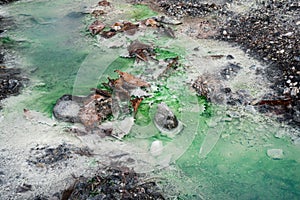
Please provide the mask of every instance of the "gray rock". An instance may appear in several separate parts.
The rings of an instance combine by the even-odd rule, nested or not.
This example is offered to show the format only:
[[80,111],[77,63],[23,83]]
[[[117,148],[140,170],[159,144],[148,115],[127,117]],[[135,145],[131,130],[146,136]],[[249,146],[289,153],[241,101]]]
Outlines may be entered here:
[[72,95],[63,95],[62,97],[58,99],[56,105],[54,106],[53,113],[54,117],[59,120],[67,122],[80,122],[79,116],[79,112],[81,107],[79,103],[75,101],[74,102]]
[[156,126],[161,132],[170,135],[168,136],[173,136],[181,131],[183,127],[182,124],[177,118],[168,106],[163,102],[159,104],[157,108],[157,111],[154,118],[154,122]]

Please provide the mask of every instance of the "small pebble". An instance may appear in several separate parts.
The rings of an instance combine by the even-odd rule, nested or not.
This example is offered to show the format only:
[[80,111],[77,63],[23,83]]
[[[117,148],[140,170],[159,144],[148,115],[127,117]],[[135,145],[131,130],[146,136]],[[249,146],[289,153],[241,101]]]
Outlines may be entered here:
[[231,60],[235,58],[231,55],[227,55],[226,59],[229,60]]
[[283,154],[283,150],[281,149],[268,149],[267,151],[267,155],[271,158],[275,160],[282,159],[284,155]]
[[163,145],[162,141],[158,140],[154,140],[156,141],[152,142],[150,149],[150,153],[154,156],[157,156],[161,154],[163,150]]
[[289,33],[283,34],[283,36],[288,37],[293,35],[293,32],[287,32]]

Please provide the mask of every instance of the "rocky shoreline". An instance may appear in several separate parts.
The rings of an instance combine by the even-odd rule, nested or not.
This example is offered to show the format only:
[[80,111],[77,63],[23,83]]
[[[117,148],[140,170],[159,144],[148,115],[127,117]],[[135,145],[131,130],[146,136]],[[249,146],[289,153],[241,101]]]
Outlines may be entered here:
[[[13,28],[14,24],[11,18],[3,16],[0,15],[0,70],[0,101],[12,95],[18,95],[20,92],[22,88],[26,83],[29,80],[24,76],[24,72],[21,69],[12,67],[7,67],[6,64],[11,61],[10,60],[9,55],[11,55],[10,49],[14,42],[9,38],[4,35],[6,31],[12,28]],[[0,5],[12,2],[13,1],[1,1]]]
[[[272,0],[258,3],[251,7],[247,1],[238,1],[234,3],[230,1],[210,1],[207,3],[196,2],[191,0],[174,0],[170,1],[150,1],[153,7],[164,12],[168,15],[194,22],[193,18],[200,20],[199,27],[194,24],[195,30],[199,33],[193,34],[198,38],[211,38],[226,41],[241,46],[247,53],[265,63],[270,67],[264,71],[264,76],[273,83],[272,88],[274,92],[271,94],[265,94],[265,96],[260,102],[256,102],[259,111],[266,113],[272,113],[278,116],[279,120],[299,127],[300,123],[300,87],[299,89],[300,73],[299,41],[300,35],[300,3],[296,1],[276,1]],[[233,11],[233,6],[248,6],[247,10],[237,11]],[[149,1],[142,1],[145,3],[149,3]]]
[[299,42],[300,34],[300,4],[296,2],[287,2],[269,1],[268,3],[262,4],[259,8],[251,9],[248,13],[235,16],[228,20],[226,22],[220,30],[220,35],[216,38],[223,40],[236,43],[242,46],[243,49],[251,55],[267,63],[270,66],[265,74],[273,84],[274,94],[266,94],[263,112],[271,112],[281,107],[285,113],[283,120],[300,126],[300,94],[299,90],[300,72]]

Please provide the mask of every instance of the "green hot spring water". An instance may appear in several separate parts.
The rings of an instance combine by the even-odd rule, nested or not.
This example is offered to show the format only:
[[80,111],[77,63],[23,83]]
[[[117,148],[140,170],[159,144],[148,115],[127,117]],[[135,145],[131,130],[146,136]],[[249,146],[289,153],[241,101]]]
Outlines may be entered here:
[[[288,131],[293,130],[257,113],[246,112],[240,109],[241,116],[228,119],[228,112],[227,108],[211,104],[202,99],[197,97],[180,84],[188,76],[185,71],[180,69],[172,78],[161,80],[162,88],[149,101],[155,102],[166,101],[179,115],[186,127],[183,135],[176,139],[161,136],[158,132],[148,133],[153,129],[144,130],[144,134],[127,138],[128,142],[135,142],[134,137],[151,142],[157,139],[169,144],[169,151],[179,151],[174,161],[178,174],[167,171],[163,173],[167,179],[180,193],[178,199],[300,199],[300,146],[292,143],[289,137],[285,136]],[[106,80],[107,76],[117,76],[113,71],[117,69],[130,72],[136,75],[143,72],[144,66],[135,67],[133,59],[119,58],[120,54],[124,53],[124,49],[112,49],[96,44],[96,38],[92,38],[86,30],[87,24],[91,19],[80,12],[88,5],[95,5],[97,1],[45,0],[41,1],[19,1],[3,8],[15,19],[16,27],[5,34],[12,40],[21,41],[16,50],[17,54],[22,61],[21,65],[30,73],[33,97],[25,102],[29,109],[36,110],[51,115],[52,109],[57,99],[65,93],[80,95],[89,93],[88,89]],[[155,51],[164,59],[178,54],[183,62],[187,54],[184,40],[179,37],[174,41],[164,38],[156,41],[150,33],[139,37],[140,41],[151,42],[164,47]],[[123,16],[131,20],[144,19],[156,14],[145,6],[130,6],[117,0],[116,7],[127,10]],[[150,109],[146,104],[142,104],[140,110],[137,114],[136,127],[133,127],[133,132],[143,126],[149,125],[151,118]],[[275,149],[282,149],[282,154],[278,159],[267,155]],[[183,111],[179,108],[187,106],[192,110],[196,108],[196,112]],[[184,146],[184,151],[180,153],[180,145]]]

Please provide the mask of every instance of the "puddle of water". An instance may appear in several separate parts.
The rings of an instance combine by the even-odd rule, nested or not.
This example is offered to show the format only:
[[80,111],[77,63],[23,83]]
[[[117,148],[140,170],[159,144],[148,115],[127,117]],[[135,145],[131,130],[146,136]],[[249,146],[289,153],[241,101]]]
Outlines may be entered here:
[[[170,56],[179,55],[184,65],[166,78],[157,80],[145,72],[146,69],[158,67],[153,63],[149,65],[143,64],[134,65],[133,59],[120,58],[119,55],[126,53],[126,47],[113,48],[103,45],[108,41],[97,37],[91,40],[89,36],[85,36],[85,20],[90,21],[79,13],[88,5],[96,5],[96,1],[83,2],[77,1],[63,0],[59,1],[22,1],[11,5],[5,8],[16,17],[18,28],[8,33],[11,38],[26,40],[30,43],[26,48],[18,50],[25,67],[33,71],[32,80],[37,82],[32,87],[33,91],[28,91],[23,94],[26,98],[22,101],[22,95],[11,100],[20,105],[14,110],[12,101],[0,121],[9,120],[8,126],[3,126],[1,134],[5,139],[5,135],[18,129],[12,125],[14,117],[9,115],[10,110],[21,112],[23,106],[50,114],[53,105],[58,98],[66,93],[81,95],[85,95],[89,92],[89,88],[94,87],[106,81],[107,76],[113,77],[117,75],[114,70],[119,69],[135,75],[142,75],[146,80],[160,88],[158,92],[152,88],[152,97],[145,101],[137,115],[137,120],[131,131],[132,135],[123,142],[117,142],[105,141],[94,136],[82,137],[81,143],[86,144],[101,155],[108,155],[113,152],[131,152],[137,160],[131,165],[138,170],[150,171],[156,166],[165,167],[171,162],[176,162],[176,168],[184,174],[169,177],[186,196],[182,196],[183,199],[197,199],[201,198],[214,199],[298,199],[300,186],[299,169],[299,158],[300,148],[291,144],[289,138],[275,138],[276,133],[290,131],[273,120],[240,108],[225,108],[220,106],[210,105],[198,99],[188,86],[199,75],[205,73],[215,74],[230,62],[241,62],[242,69],[236,78],[223,82],[233,90],[248,89],[254,97],[258,98],[268,91],[268,84],[250,68],[254,66],[264,68],[262,64],[244,54],[241,50],[226,43],[209,40],[193,40],[183,35],[179,35],[176,39],[158,36],[149,31],[131,36],[117,36],[110,39],[127,43],[136,39],[146,43],[150,43],[157,47],[156,51],[163,58]],[[161,135],[152,122],[157,104],[162,101],[166,102],[175,113],[185,126],[182,132],[174,138],[169,138]],[[133,6],[117,1],[114,6],[120,10],[106,19],[108,24],[126,18],[139,20],[156,14],[141,6]],[[162,140],[163,150],[159,156],[153,156],[149,150],[153,141]],[[266,154],[269,149],[283,149],[283,159],[272,159]],[[62,133],[58,137],[48,126],[48,137],[51,142],[56,139],[62,140],[68,135]],[[18,137],[25,138],[24,133],[17,131],[11,138],[20,146],[22,142]],[[35,139],[33,124],[29,124],[20,118],[20,124],[24,123],[33,134],[30,138],[30,143]],[[226,55],[221,59],[211,59],[210,55]],[[225,60],[228,53],[236,59],[232,61]],[[69,142],[75,140],[80,143],[77,139],[67,136]],[[165,171],[164,175],[168,176],[169,171]],[[99,156],[94,159],[104,160]],[[184,177],[180,182],[175,180]],[[44,137],[39,132],[38,137]],[[45,138],[42,142],[48,142]],[[22,103],[17,101],[21,99]]]
[[[197,188],[205,198],[218,199],[281,199],[287,197],[290,199],[297,199],[299,195],[299,186],[300,181],[299,176],[299,159],[296,155],[300,152],[300,148],[290,144],[288,137],[279,139],[274,136],[280,129],[273,120],[269,121],[261,117],[250,115],[241,118],[235,119],[230,122],[222,122],[222,129],[216,125],[215,126],[204,124],[206,120],[200,117],[200,124],[201,130],[199,130],[191,146],[177,162],[180,167],[190,179],[187,182],[192,185],[192,188]],[[207,136],[212,130],[215,133],[219,133],[220,137],[212,150],[204,157],[198,157],[199,147],[203,145]],[[283,149],[283,159],[272,159],[267,154],[268,149]]]
[[82,21],[84,16],[80,13],[85,5],[81,2],[72,3],[71,1],[31,1],[27,2],[19,2],[15,3],[9,7],[9,12],[14,15],[16,21],[17,29],[9,32],[10,37],[19,40],[24,40],[31,44],[26,48],[21,49],[19,53],[23,62],[21,67],[27,68],[27,70],[32,71],[32,79],[42,82],[35,86],[34,90],[38,91],[43,94],[37,99],[30,99],[32,103],[28,102],[28,108],[37,110],[51,114],[51,111],[56,99],[66,93],[72,93],[72,88],[78,69],[88,54],[88,51],[82,45],[84,42],[84,29]]

